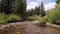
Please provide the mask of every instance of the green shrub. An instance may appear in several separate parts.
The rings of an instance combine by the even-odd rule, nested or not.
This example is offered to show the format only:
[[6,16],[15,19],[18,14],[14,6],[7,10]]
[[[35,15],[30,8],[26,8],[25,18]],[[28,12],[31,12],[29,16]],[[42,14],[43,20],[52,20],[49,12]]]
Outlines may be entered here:
[[7,19],[7,20],[11,21],[12,20],[21,20],[21,18],[20,17],[16,15],[10,14]]
[[38,20],[39,24],[41,22],[46,22],[47,21],[47,17],[45,15],[44,17],[40,17]]
[[7,15],[3,14],[5,13],[0,13],[0,24],[6,23]]
[[45,13],[48,14],[44,17],[41,17],[37,20],[40,22],[45,22],[46,21],[51,23],[58,24],[60,25],[60,5],[59,3],[56,7],[56,8],[53,9],[48,11],[48,12]]
[[47,18],[49,23],[50,22],[57,24],[60,24],[60,4],[58,5],[57,6],[55,9],[53,9],[48,12],[49,14],[48,13],[48,18]]
[[34,17],[32,16],[28,16],[27,20],[32,21],[34,20]]
[[21,19],[20,16],[19,16],[12,14],[8,14],[8,15],[4,13],[0,13],[0,24],[4,24],[9,23],[6,21],[10,20],[8,21],[15,20],[20,20]]

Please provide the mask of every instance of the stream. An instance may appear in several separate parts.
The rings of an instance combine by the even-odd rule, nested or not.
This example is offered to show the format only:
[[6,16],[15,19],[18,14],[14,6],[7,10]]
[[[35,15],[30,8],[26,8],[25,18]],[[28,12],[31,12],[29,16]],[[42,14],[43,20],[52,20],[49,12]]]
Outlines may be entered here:
[[1,26],[0,29],[0,34],[60,34],[60,28],[49,26],[43,27],[39,26],[41,27],[35,25],[35,21],[29,21],[31,22],[28,21],[26,22],[20,22],[13,24],[15,23],[10,23],[10,26],[9,24],[7,25],[3,25],[7,27],[5,27]]

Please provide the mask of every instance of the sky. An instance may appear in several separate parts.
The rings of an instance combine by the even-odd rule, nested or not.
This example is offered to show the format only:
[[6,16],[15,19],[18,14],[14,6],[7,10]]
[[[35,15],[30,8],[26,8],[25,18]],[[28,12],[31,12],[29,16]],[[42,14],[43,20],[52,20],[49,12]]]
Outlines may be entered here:
[[44,4],[45,11],[46,10],[51,10],[49,9],[55,8],[56,2],[56,0],[27,0],[27,10],[30,9],[35,9],[36,5],[37,7],[40,6],[41,2],[45,3]]

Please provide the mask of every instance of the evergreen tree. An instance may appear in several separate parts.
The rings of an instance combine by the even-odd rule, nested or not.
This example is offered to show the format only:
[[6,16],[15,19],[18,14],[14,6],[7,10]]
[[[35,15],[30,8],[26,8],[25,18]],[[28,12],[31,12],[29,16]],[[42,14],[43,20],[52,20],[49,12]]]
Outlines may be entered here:
[[36,9],[39,9],[37,11],[37,15],[40,15],[40,6]]
[[35,14],[36,15],[40,15],[40,6],[36,7],[35,8],[34,12]]
[[15,14],[20,15],[21,11],[21,0],[15,0],[14,4],[13,5],[13,13]]
[[2,4],[0,0],[0,13],[1,11],[1,4]]
[[38,7],[35,7],[35,13],[34,11],[35,15],[37,15],[38,9]]
[[26,19],[26,0],[15,0],[13,7],[13,13],[15,14],[19,14],[17,15],[21,16],[22,21],[25,21]]
[[26,16],[26,0],[21,0],[21,17],[22,21],[25,21],[27,17]]
[[41,17],[45,16],[45,14],[43,2],[41,2],[40,12],[41,16]]
[[56,3],[59,4],[60,2],[60,0],[57,0]]
[[1,12],[5,12],[7,14],[12,13],[12,4],[14,0],[1,0]]
[[30,16],[37,15],[35,13],[35,9],[32,9],[27,11],[29,17]]
[[35,7],[35,9],[28,10],[27,12],[29,16],[38,15],[40,15],[40,5],[39,7]]

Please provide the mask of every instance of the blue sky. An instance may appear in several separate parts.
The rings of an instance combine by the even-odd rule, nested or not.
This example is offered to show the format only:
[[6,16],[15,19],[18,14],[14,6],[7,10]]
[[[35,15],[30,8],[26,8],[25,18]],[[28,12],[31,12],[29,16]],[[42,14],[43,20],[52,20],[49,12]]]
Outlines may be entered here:
[[41,2],[45,3],[44,4],[44,6],[45,10],[49,10],[53,8],[55,8],[56,2],[56,0],[27,0],[27,10],[30,9],[32,9],[33,8],[34,10],[36,5],[37,7],[40,6]]

